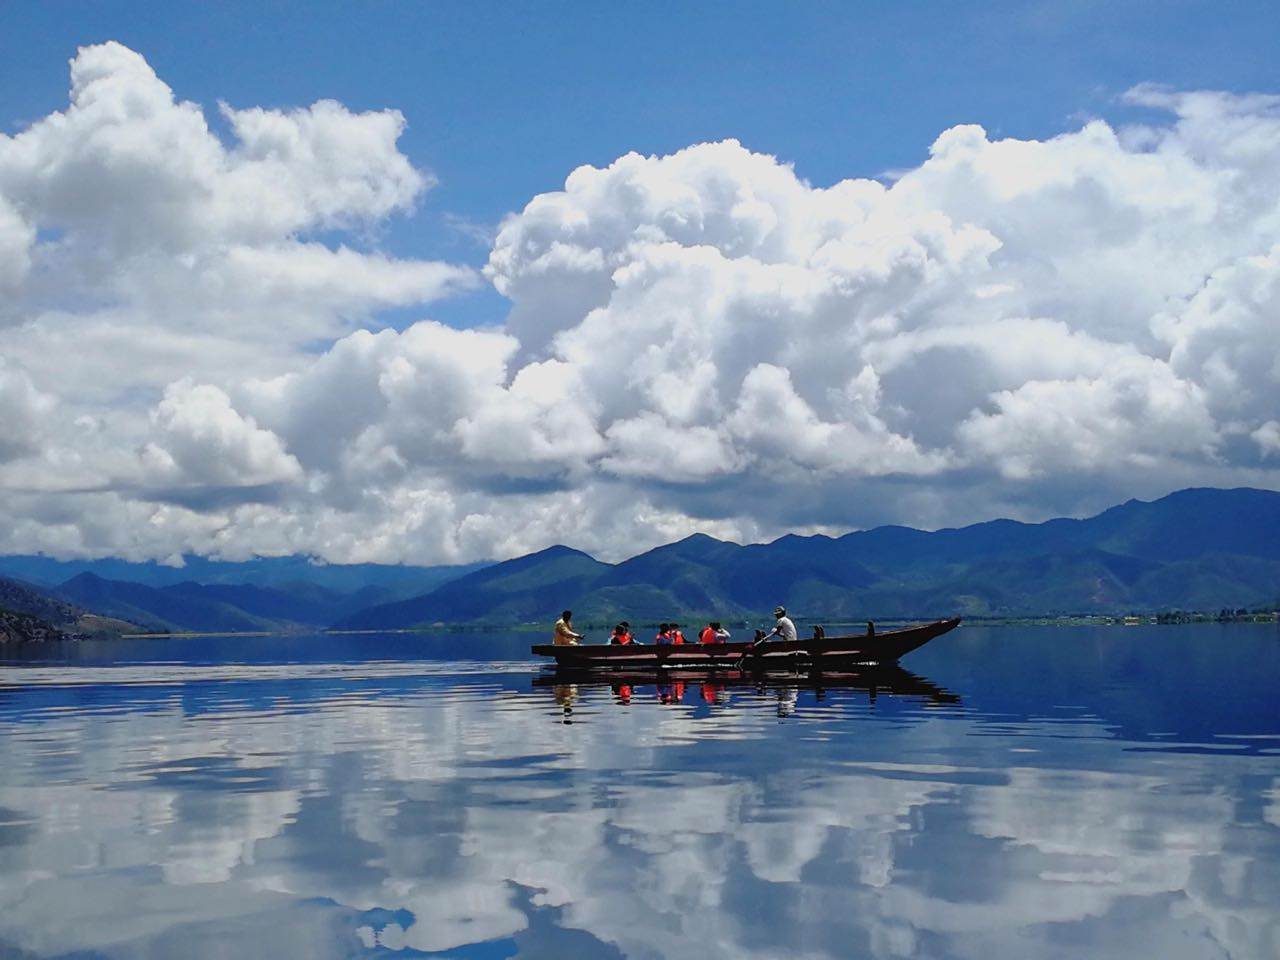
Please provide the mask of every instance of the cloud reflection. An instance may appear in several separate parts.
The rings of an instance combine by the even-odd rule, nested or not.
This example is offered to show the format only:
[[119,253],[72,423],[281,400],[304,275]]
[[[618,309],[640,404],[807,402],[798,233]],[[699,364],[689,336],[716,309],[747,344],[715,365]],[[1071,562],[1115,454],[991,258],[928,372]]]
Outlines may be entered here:
[[[0,700],[0,954],[55,956],[84,949],[106,957],[212,956],[333,957],[388,951],[444,952],[489,942],[497,955],[672,957],[1131,957],[1274,957],[1280,931],[1280,784],[1274,756],[1130,751],[1097,717],[1066,724],[952,708],[921,695],[869,694],[864,690],[724,689],[712,704],[691,686],[678,703],[663,703],[654,686],[635,686],[626,704],[608,687],[577,686],[570,726],[554,690],[529,688],[527,676],[477,675],[296,681],[274,675],[208,685],[194,708],[186,680],[164,687],[100,685],[78,703],[49,706],[35,687]],[[794,713],[780,718],[776,704],[793,697]]]

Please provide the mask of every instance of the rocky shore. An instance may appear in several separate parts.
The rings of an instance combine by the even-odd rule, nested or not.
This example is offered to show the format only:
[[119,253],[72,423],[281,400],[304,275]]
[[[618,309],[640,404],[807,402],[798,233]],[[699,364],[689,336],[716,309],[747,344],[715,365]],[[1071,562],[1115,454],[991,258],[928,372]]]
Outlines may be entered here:
[[69,638],[67,634],[34,616],[5,609],[0,609],[0,645],[19,643],[61,641]]

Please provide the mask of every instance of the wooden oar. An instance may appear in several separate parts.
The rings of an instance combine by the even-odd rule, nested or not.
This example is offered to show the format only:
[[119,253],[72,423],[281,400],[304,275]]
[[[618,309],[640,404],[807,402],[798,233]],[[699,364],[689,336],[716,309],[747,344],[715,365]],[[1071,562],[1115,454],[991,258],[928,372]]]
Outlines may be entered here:
[[760,635],[754,640],[735,663],[733,669],[741,670],[746,658],[754,653],[757,648],[774,634],[766,634],[762,631],[757,631]]

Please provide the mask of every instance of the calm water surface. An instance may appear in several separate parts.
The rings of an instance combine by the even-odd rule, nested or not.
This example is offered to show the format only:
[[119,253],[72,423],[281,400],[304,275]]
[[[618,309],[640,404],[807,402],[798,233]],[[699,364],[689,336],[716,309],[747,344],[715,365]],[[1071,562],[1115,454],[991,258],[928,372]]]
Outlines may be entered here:
[[906,672],[863,685],[742,687],[541,685],[527,657],[529,636],[277,638],[129,642],[40,649],[0,664],[0,958],[583,957],[1280,958],[1280,633],[1274,625],[1133,628],[963,628],[905,659]]

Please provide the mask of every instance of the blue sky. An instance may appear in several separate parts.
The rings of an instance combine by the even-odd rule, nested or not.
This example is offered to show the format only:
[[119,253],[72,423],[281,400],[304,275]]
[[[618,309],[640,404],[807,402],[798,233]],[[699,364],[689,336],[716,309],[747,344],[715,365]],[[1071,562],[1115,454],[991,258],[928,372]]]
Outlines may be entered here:
[[900,522],[930,529],[1004,516],[1036,521],[1193,486],[1280,486],[1280,78],[1273,59],[1280,18],[1275,3],[1164,3],[133,4],[6,4],[0,55],[0,552],[163,559],[187,552],[226,558],[308,552],[335,561],[452,562],[511,556],[562,541],[613,560],[696,531],[741,541]]
[[[752,150],[776,154],[816,185],[917,165],[938,132],[957,123],[982,123],[993,135],[1042,138],[1073,127],[1089,114],[1122,120],[1135,114],[1116,98],[1135,83],[1154,82],[1181,89],[1264,90],[1277,86],[1275,43],[1280,33],[1280,5],[1252,0],[1095,2],[701,2],[697,3],[253,3],[165,4],[128,2],[8,4],[0,50],[5,63],[0,112],[9,129],[61,107],[66,97],[65,62],[80,45],[116,39],[143,54],[179,97],[200,103],[292,107],[331,97],[356,110],[397,107],[410,123],[399,145],[409,159],[440,177],[416,217],[389,220],[379,242],[398,253],[483,263],[489,249],[464,227],[490,228],[537,193],[558,189],[569,171],[584,163],[603,165],[625,152],[666,153],[696,142],[735,137]],[[492,321],[506,306],[490,290],[440,304],[434,313],[459,323]]]

